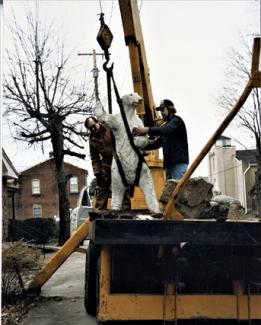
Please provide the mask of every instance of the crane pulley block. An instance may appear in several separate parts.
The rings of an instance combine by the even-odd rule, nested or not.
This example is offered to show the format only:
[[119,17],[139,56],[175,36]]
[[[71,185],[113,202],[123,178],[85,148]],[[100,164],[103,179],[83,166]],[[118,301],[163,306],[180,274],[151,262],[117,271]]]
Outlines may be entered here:
[[110,47],[113,39],[113,35],[110,30],[108,26],[105,24],[104,19],[104,15],[102,12],[100,15],[100,19],[101,25],[97,36],[97,40],[102,49],[106,52]]

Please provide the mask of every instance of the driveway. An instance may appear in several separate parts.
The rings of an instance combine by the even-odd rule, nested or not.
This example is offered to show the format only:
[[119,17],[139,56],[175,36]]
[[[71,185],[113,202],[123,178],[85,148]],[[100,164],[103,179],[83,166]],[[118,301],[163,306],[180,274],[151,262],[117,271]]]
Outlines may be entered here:
[[[23,320],[22,325],[93,325],[97,325],[96,318],[87,314],[84,307],[84,284],[85,262],[85,254],[76,252],[75,251],[42,287],[40,300],[33,304],[25,319]],[[106,325],[140,325],[142,322],[106,322]],[[150,322],[143,322],[142,325],[151,325],[162,324],[162,322]],[[51,254],[46,256],[46,261],[53,255]],[[85,249],[87,246],[87,242],[85,242]]]
[[84,278],[85,258],[85,254],[81,253],[75,252],[63,264],[46,283],[42,288],[41,295],[41,299],[33,305],[26,317],[23,321],[22,325],[54,325],[58,324],[69,325],[96,325],[96,319],[86,314],[84,306]]

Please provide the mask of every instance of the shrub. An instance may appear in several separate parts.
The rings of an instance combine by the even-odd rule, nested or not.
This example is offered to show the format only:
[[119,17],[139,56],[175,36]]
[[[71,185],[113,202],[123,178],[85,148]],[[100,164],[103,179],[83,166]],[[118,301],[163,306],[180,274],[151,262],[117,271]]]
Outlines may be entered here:
[[28,242],[32,242],[36,244],[44,244],[51,240],[51,239],[55,237],[56,231],[56,225],[54,219],[50,218],[30,218],[32,219],[19,220],[15,220],[14,227],[14,232],[10,232],[14,234],[14,240],[18,240],[22,239]]
[[2,295],[4,303],[14,299],[21,294],[24,290],[24,282],[22,276],[22,272],[28,275],[28,271],[39,266],[40,251],[34,247],[30,247],[22,241],[18,241],[16,242],[9,242],[3,243],[2,248]]

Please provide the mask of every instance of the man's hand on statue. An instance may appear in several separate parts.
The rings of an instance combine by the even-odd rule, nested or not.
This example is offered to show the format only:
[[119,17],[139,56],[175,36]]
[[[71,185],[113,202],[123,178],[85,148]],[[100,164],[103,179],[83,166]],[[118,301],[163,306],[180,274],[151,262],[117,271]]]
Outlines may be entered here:
[[148,127],[134,127],[132,131],[132,134],[135,136],[144,135],[148,133]]

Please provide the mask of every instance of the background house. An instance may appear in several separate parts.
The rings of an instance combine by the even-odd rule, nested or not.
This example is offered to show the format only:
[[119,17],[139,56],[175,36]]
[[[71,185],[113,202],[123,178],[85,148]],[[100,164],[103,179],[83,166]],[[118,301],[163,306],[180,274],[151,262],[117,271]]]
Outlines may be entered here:
[[[19,191],[17,192],[16,209],[16,219],[39,218],[51,218],[58,215],[59,210],[58,199],[58,191],[56,179],[54,159],[51,158],[43,162],[21,172],[19,178]],[[86,186],[86,182],[88,173],[87,170],[78,167],[68,163],[64,163],[66,175],[70,175],[67,187],[69,196],[70,208],[76,207],[79,193],[84,186]]]
[[209,181],[214,185],[213,190],[235,198],[240,201],[246,212],[256,212],[256,201],[251,192],[255,184],[255,173],[257,169],[256,158],[256,150],[236,150],[235,146],[231,146],[231,139],[225,136],[221,136],[208,154],[209,172]]
[[15,219],[15,194],[18,189],[18,173],[3,148],[2,150],[2,238],[5,242],[9,237],[9,220]]

